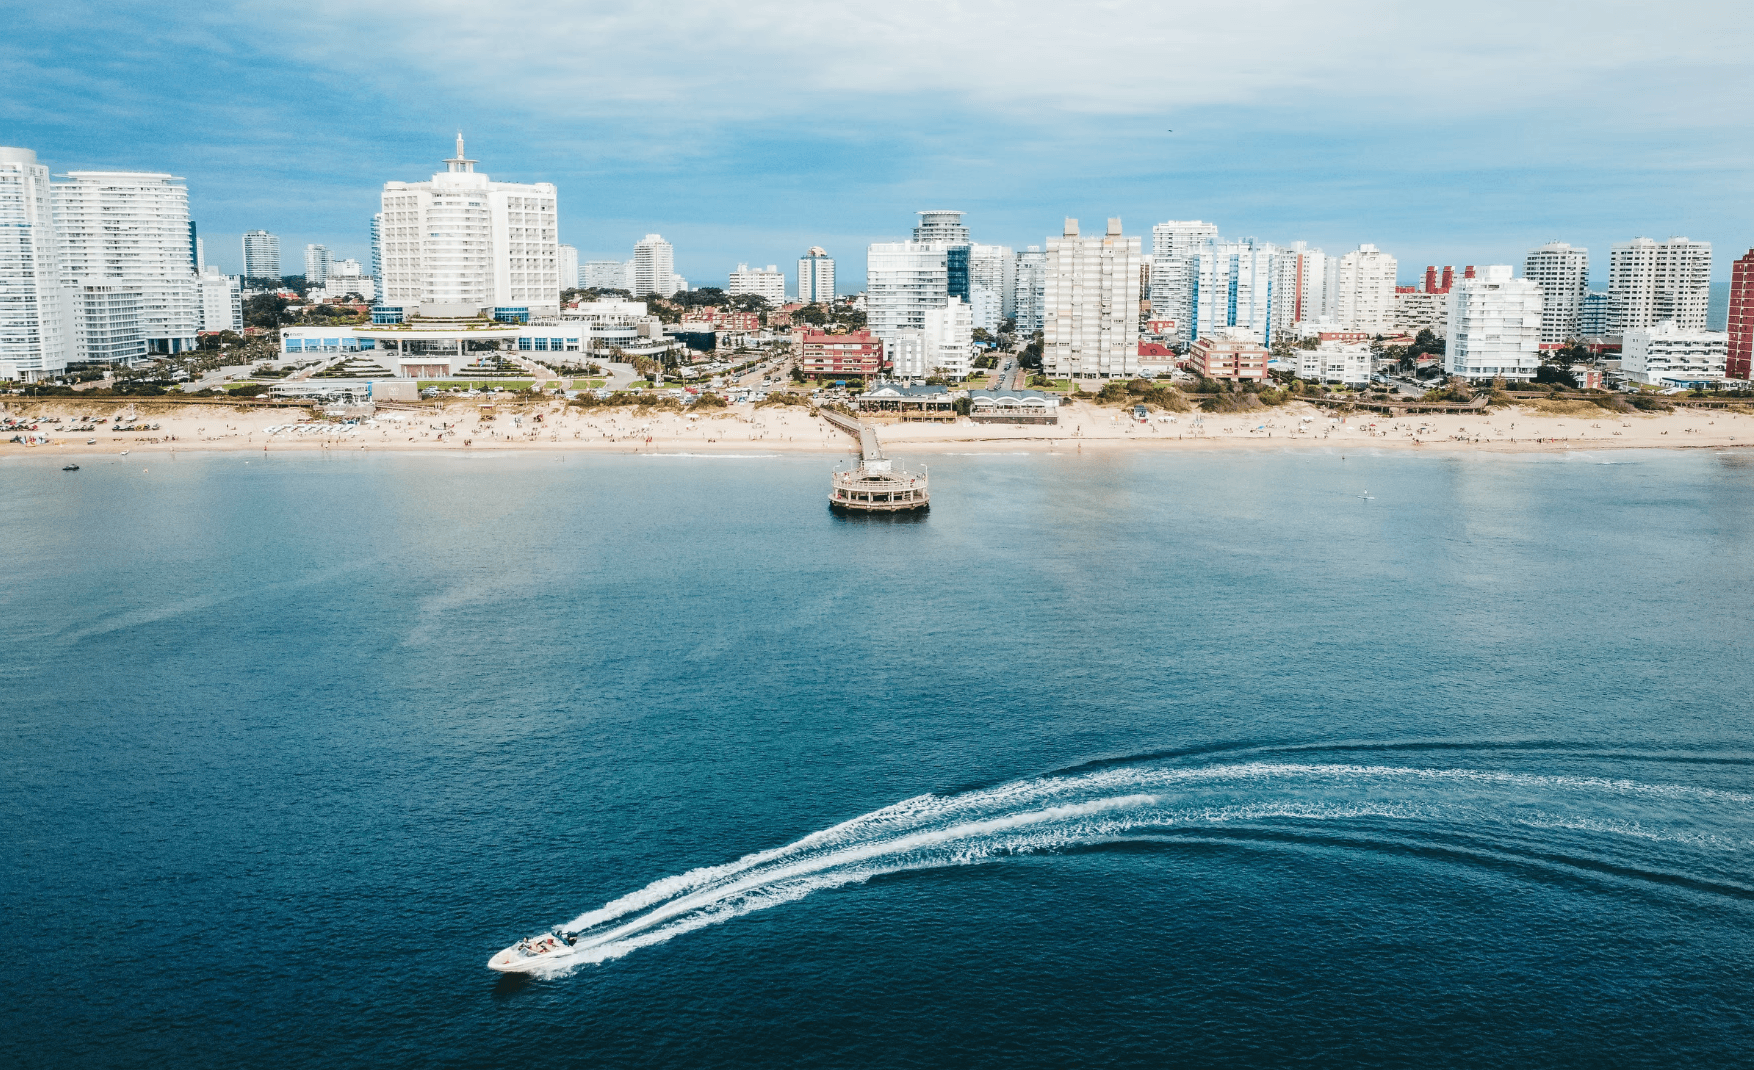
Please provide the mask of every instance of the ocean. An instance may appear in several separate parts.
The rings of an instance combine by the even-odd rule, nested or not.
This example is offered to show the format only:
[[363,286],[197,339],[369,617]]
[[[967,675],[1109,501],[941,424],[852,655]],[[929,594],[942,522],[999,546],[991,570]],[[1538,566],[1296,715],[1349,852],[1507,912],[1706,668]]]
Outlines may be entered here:
[[[0,461],[0,637],[0,942],[8,963],[0,1064],[16,1067],[591,1067],[1732,1066],[1754,1059],[1754,758],[1749,647],[1754,460],[1712,451],[1485,455],[1256,451],[932,455],[933,511],[917,521],[835,518],[825,508],[830,456],[218,454],[64,458],[13,454]],[[484,965],[499,948],[566,923],[587,932],[588,955],[554,976],[500,977]]]

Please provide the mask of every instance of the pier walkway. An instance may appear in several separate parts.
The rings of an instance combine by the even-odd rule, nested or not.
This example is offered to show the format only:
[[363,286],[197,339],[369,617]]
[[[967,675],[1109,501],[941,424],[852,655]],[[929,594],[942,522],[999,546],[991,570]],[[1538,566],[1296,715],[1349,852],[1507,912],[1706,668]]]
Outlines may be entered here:
[[833,426],[859,439],[862,458],[865,462],[885,460],[875,429],[857,420],[825,408],[816,411]]

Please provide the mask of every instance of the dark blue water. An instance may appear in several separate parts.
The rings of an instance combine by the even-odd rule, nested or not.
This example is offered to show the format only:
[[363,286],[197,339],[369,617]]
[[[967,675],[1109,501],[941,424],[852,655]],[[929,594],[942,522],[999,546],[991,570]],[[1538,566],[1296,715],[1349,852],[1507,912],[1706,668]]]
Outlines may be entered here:
[[[921,523],[839,521],[823,509],[828,458],[242,455],[94,459],[64,475],[56,458],[1,459],[0,874],[0,1064],[19,1067],[590,1066],[1735,1066],[1754,1056],[1754,791],[1749,642],[1754,465],[1703,451],[1539,458],[1236,454],[932,457],[935,511]],[[502,979],[484,961],[519,938],[571,921],[589,930],[590,960],[556,976]]]

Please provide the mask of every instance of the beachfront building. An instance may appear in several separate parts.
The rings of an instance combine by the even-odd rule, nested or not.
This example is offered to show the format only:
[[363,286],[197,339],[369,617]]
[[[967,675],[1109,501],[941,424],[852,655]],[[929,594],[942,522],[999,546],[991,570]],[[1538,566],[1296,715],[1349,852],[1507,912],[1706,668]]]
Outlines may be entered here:
[[629,268],[629,287],[634,297],[653,296],[666,299],[687,287],[674,272],[674,247],[657,233],[651,233],[644,236],[634,247],[634,256]]
[[764,269],[752,269],[745,263],[740,263],[735,271],[730,273],[726,293],[731,296],[746,295],[758,296],[775,308],[785,304],[786,282],[784,273],[779,271],[776,265],[769,265]]
[[798,367],[806,375],[821,378],[841,379],[851,377],[868,378],[877,375],[883,368],[885,349],[883,340],[871,331],[841,334],[829,334],[816,330],[804,330],[797,334]]
[[978,423],[1039,424],[1057,424],[1059,396],[1031,390],[1012,391],[1002,390],[995,391],[977,390],[969,393],[970,408],[969,415],[972,421]]
[[243,329],[241,286],[239,277],[222,275],[216,266],[209,265],[198,277],[200,300],[200,332],[232,331],[240,333]]
[[384,370],[386,378],[437,379],[471,377],[472,368],[476,375],[504,375],[500,362],[517,356],[541,362],[576,360],[590,348],[591,326],[579,320],[538,326],[496,320],[480,314],[474,316],[438,317],[410,316],[397,322],[378,322],[347,327],[322,326],[281,328],[282,359],[318,358],[324,360],[351,355],[367,355]]
[[1607,336],[1611,319],[1611,300],[1605,291],[1587,293],[1581,303],[1579,323],[1579,336],[1586,338],[1599,338]]
[[1641,237],[1630,242],[1616,243],[1611,248],[1609,271],[1609,335],[1621,335],[1634,328],[1651,327],[1664,320],[1672,320],[1684,330],[1703,330],[1706,326],[1710,284],[1711,244],[1676,236],[1661,242]]
[[560,286],[562,290],[575,289],[579,287],[579,253],[576,247],[561,243],[557,247],[559,259]]
[[1343,325],[1377,334],[1389,330],[1394,316],[1397,269],[1397,259],[1370,244],[1361,244],[1357,249],[1338,258],[1332,277],[1332,293],[1329,299],[1329,317]]
[[1342,384],[1357,387],[1368,386],[1373,369],[1373,356],[1368,342],[1321,342],[1316,349],[1293,349],[1289,358],[1289,369],[1300,379],[1311,382]]
[[1733,263],[1727,322],[1726,376],[1731,379],[1744,380],[1754,379],[1754,248]]
[[38,380],[62,371],[66,363],[71,340],[71,329],[61,289],[60,252],[53,218],[50,173],[30,149],[0,147],[0,380]]
[[162,173],[75,171],[51,185],[51,198],[60,250],[61,281],[73,334],[69,358],[114,363],[193,350],[201,321],[199,286],[195,266],[194,236],[188,212],[188,191],[181,178]]
[[811,247],[798,262],[798,285],[797,298],[800,303],[807,305],[815,303],[832,304],[835,296],[835,262],[822,247]]
[[1450,294],[1444,373],[1474,380],[1488,380],[1499,376],[1512,381],[1532,379],[1540,363],[1542,292],[1536,283],[1527,279],[1514,279],[1511,265],[1487,265],[1482,274],[1456,282]]
[[1621,372],[1629,378],[1647,385],[1667,388],[1688,387],[1713,387],[1727,377],[1726,362],[1729,338],[1728,333],[1685,328],[1671,320],[1664,320],[1651,327],[1627,330],[1622,337]]
[[1053,377],[1074,379],[1129,378],[1136,374],[1142,251],[1139,237],[1124,237],[1120,218],[1110,218],[1105,235],[1081,236],[1076,219],[1067,218],[1061,236],[1046,240],[1044,296],[1045,313],[1043,365]]
[[1046,255],[1039,246],[1032,245],[1016,255],[1013,308],[1015,319],[1015,332],[1026,341],[1043,328],[1044,318]]
[[280,250],[278,236],[264,230],[252,230],[243,235],[242,240],[244,263],[244,277],[251,279],[271,280],[277,283],[281,278]]
[[863,412],[896,415],[905,420],[955,421],[955,399],[948,387],[941,385],[910,386],[897,383],[883,383],[867,390],[856,398],[858,411]]
[[1189,352],[1189,369],[1205,379],[1260,382],[1267,377],[1268,350],[1257,341],[1253,331],[1246,327],[1218,327],[1196,339]]
[[1541,342],[1550,344],[1567,342],[1582,337],[1581,316],[1584,299],[1588,292],[1589,261],[1587,248],[1573,247],[1563,242],[1551,242],[1530,251],[1525,260],[1524,277],[1540,286],[1543,300]]
[[[942,241],[911,241],[874,243],[868,247],[866,302],[867,321],[870,332],[888,344],[906,330],[924,331],[927,312],[944,307],[949,296],[949,244]],[[922,213],[923,216],[960,214],[956,213]],[[941,230],[947,226],[936,221],[932,227]]]
[[445,317],[471,315],[484,308],[507,310],[505,314],[544,317],[559,313],[560,274],[556,189],[552,184],[495,182],[475,170],[476,161],[465,158],[463,138],[458,134],[455,158],[444,161],[447,169],[423,183],[386,182],[382,194],[384,265],[383,303],[407,310],[417,308]]

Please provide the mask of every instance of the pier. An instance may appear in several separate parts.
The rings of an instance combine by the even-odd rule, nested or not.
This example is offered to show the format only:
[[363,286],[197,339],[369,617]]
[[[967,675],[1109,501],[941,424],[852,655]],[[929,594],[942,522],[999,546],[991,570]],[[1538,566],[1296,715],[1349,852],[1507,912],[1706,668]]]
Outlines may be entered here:
[[837,429],[858,438],[861,457],[858,466],[853,471],[835,471],[828,503],[833,510],[868,513],[890,513],[926,509],[929,501],[927,474],[923,470],[918,474],[896,469],[893,461],[883,453],[875,428],[843,414],[822,407],[816,412]]

